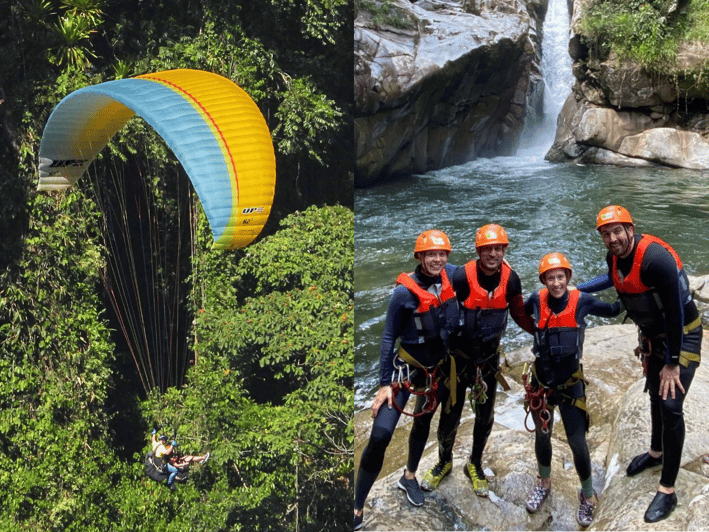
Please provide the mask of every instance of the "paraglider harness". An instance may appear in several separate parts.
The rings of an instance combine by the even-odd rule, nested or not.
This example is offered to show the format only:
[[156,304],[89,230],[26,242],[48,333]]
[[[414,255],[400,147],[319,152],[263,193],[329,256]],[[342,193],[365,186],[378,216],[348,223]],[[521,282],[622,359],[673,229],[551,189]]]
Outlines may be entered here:
[[[580,397],[574,397],[563,392],[581,382],[589,384],[584,378],[582,364],[578,368],[567,382],[554,388],[547,387],[539,382],[533,364],[526,363],[522,375],[523,386],[525,390],[524,409],[526,413],[524,423],[525,429],[529,432],[534,432],[536,427],[529,428],[527,419],[531,413],[536,414],[541,423],[541,433],[549,434],[549,426],[551,419],[551,412],[548,406],[548,399],[555,390],[559,393],[559,404],[568,404],[578,407],[586,413],[586,430],[590,425],[590,420],[584,396]],[[530,380],[533,375],[538,387],[535,389]]]
[[[158,482],[166,481],[170,474],[167,468],[167,463],[155,455],[154,451],[150,450],[146,455],[144,459],[144,467],[146,475],[150,478]],[[189,474],[189,467],[187,464],[186,466],[177,468],[178,472],[175,477],[175,481],[182,482],[187,481]]]

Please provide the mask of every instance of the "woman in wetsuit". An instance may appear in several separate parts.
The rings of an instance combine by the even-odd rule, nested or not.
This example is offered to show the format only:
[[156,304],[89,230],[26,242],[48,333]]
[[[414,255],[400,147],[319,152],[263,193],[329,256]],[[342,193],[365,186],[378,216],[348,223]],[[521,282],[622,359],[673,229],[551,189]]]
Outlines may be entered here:
[[[426,380],[441,379],[438,369],[448,358],[448,338],[458,327],[458,303],[449,279],[455,268],[446,263],[451,245],[446,233],[432,229],[419,235],[415,245],[414,256],[420,263],[414,272],[400,274],[389,303],[380,350],[380,388],[373,402],[372,413],[374,419],[369,441],[362,454],[355,485],[354,530],[362,528],[364,502],[382,467],[385,453],[410,394],[407,389],[398,387],[396,367],[405,368],[404,372],[416,386],[426,386]],[[428,437],[428,431],[411,430],[407,466],[397,486],[405,492],[410,503],[420,507],[424,501],[424,496],[416,479],[415,474]],[[426,401],[433,399],[419,396],[413,413],[421,411]]]
[[619,302],[611,304],[599,300],[574,288],[568,289],[568,283],[572,274],[570,263],[562,253],[550,253],[542,258],[539,267],[539,278],[546,288],[532,294],[525,303],[526,312],[533,317],[535,328],[533,352],[535,356],[531,381],[527,387],[526,402],[532,413],[535,424],[535,452],[538,464],[539,480],[527,498],[526,507],[530,513],[536,512],[549,494],[551,487],[551,464],[552,450],[551,439],[554,417],[554,408],[558,406],[581,485],[578,493],[579,501],[577,520],[582,527],[590,526],[598,499],[593,489],[590,456],[586,440],[589,421],[585,400],[585,384],[581,362],[585,323],[584,318],[588,315],[611,317],[619,314],[621,306]]

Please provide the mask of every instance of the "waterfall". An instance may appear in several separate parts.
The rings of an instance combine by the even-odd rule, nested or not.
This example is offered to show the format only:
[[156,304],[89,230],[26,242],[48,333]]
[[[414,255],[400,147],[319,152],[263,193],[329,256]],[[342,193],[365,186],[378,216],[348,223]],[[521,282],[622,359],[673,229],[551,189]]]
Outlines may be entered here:
[[568,51],[570,17],[566,0],[550,0],[542,31],[542,54],[541,67],[544,84],[543,107],[543,120],[534,127],[528,128],[524,133],[520,145],[520,151],[532,151],[537,154],[545,154],[553,143],[556,131],[557,118],[573,84],[574,78],[571,71],[572,61]]

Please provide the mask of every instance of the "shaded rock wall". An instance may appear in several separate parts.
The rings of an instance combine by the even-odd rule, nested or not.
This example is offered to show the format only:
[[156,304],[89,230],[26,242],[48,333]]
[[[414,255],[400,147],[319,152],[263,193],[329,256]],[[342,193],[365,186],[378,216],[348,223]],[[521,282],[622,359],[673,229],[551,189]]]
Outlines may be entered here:
[[359,14],[355,23],[355,186],[365,186],[381,181],[462,163],[483,156],[511,154],[517,147],[528,110],[541,107],[542,82],[538,66],[540,56],[537,30],[546,8],[546,2],[523,3],[513,0],[501,2],[471,1],[462,2],[424,0],[413,3],[403,0],[394,0],[393,4],[407,27],[400,29],[376,23],[366,12]]

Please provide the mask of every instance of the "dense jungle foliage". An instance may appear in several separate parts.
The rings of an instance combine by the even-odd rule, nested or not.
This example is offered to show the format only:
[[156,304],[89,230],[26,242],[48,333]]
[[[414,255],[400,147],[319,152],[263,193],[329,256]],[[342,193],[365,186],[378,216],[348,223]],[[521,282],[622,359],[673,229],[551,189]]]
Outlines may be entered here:
[[709,0],[595,0],[590,3],[578,28],[594,54],[600,56],[612,51],[620,58],[635,61],[651,72],[668,77],[683,77],[705,88],[709,88],[709,57],[698,67],[687,70],[677,62],[678,52],[682,46],[691,51],[696,44],[699,54],[706,54],[706,47],[709,43]]
[[[188,0],[10,0],[0,5],[0,414],[0,530],[140,531],[163,528],[175,531],[304,531],[337,530],[349,526],[352,470],[353,264],[351,73],[352,6],[347,0],[194,1]],[[49,114],[62,97],[83,86],[170,68],[194,68],[215,72],[236,81],[258,104],[273,135],[277,166],[276,198],[268,224],[256,243],[240,251],[218,252],[211,249],[211,232],[183,171],[162,140],[141,119],[131,119],[92,166],[91,176],[63,193],[36,193],[38,144]],[[147,387],[119,325],[122,311],[111,308],[108,293],[123,281],[108,265],[124,260],[125,248],[112,243],[121,230],[137,241],[153,230],[162,236],[147,251],[142,267],[151,279],[139,282],[159,294],[158,306],[178,315],[177,326],[162,329],[160,321],[143,320],[144,334],[180,344],[161,353],[163,365],[185,367],[167,380]],[[178,439],[180,453],[212,453],[208,464],[191,468],[189,480],[173,492],[144,475],[143,460],[153,428]],[[107,186],[124,181],[137,197],[149,197],[153,212],[148,222],[130,217],[123,227],[106,216]]]

